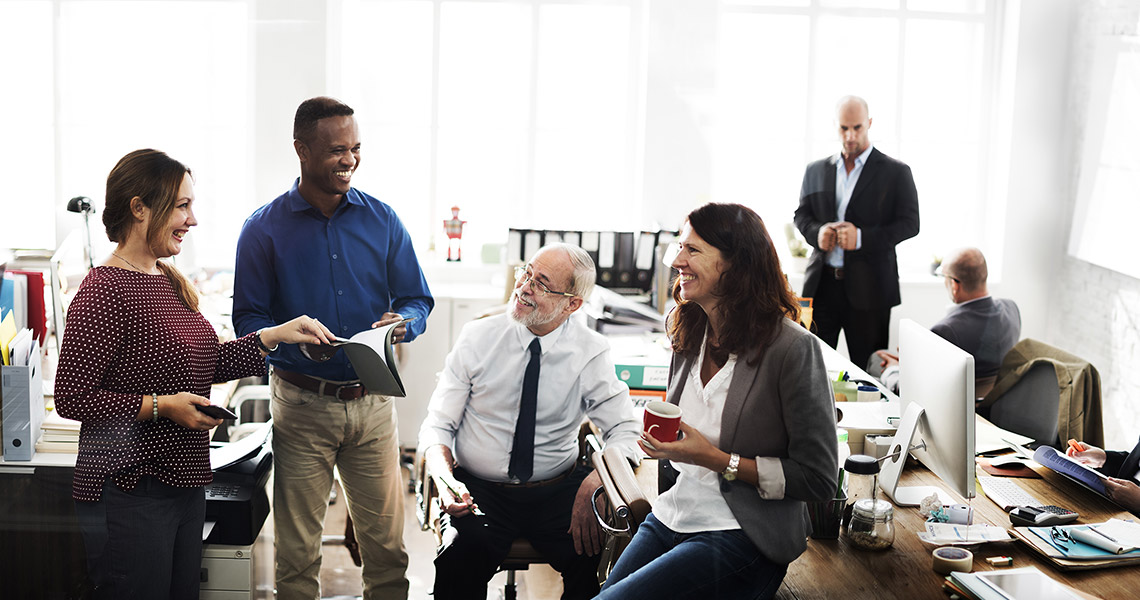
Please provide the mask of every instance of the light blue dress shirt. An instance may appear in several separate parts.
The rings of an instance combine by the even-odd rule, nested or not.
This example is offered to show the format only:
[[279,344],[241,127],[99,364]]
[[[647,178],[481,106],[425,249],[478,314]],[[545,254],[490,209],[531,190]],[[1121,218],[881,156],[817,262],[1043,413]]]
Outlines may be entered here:
[[[862,171],[867,158],[873,149],[873,145],[869,145],[855,160],[854,168],[848,174],[841,154],[836,162],[836,182],[835,195],[837,203],[837,222],[846,221],[845,214],[852,195]],[[844,250],[837,245],[827,254],[827,264],[835,268],[841,268],[844,264]],[[856,249],[861,248],[861,230],[857,230],[857,236]]]

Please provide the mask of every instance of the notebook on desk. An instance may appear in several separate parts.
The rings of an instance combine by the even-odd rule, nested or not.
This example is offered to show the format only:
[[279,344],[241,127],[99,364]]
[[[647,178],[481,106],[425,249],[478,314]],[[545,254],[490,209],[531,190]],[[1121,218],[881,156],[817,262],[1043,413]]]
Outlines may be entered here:
[[[1140,564],[1140,550],[1117,555],[1091,547],[1079,548],[1077,543],[1066,543],[1067,551],[1052,543],[1049,528],[1013,527],[1010,531],[1015,538],[1023,542],[1036,552],[1047,559],[1055,567],[1062,570],[1087,570]],[[1073,525],[1069,526],[1059,526],[1058,529],[1077,528],[1087,528],[1087,525]]]

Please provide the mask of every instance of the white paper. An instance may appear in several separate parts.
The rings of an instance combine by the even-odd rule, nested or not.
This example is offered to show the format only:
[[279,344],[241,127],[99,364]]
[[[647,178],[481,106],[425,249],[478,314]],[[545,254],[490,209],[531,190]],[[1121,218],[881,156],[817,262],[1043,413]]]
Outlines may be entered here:
[[342,346],[361,381],[370,393],[377,393],[398,397],[406,397],[406,391],[399,377],[398,370],[392,346],[393,329],[415,319],[409,318],[385,326],[360,332],[354,335],[351,339],[337,338],[333,345]]
[[1005,529],[986,524],[964,525],[960,524],[926,522],[926,531],[918,534],[924,542],[942,545],[962,545],[989,542],[1008,541],[1012,539]]
[[1096,525],[1100,531],[1119,541],[1121,544],[1127,547],[1140,547],[1140,524],[1132,521],[1128,521],[1117,519],[1112,519],[1100,525]]
[[[1078,529],[1074,528],[1068,530],[1068,534],[1075,540],[1088,545],[1093,546],[1114,554],[1120,554],[1134,549],[1120,543],[1109,540],[1107,536],[1117,539],[1106,532],[1101,528],[1095,525],[1091,525],[1087,528]],[[1095,532],[1099,531],[1105,535],[1101,535]],[[1094,526],[1097,530],[1093,531]]]

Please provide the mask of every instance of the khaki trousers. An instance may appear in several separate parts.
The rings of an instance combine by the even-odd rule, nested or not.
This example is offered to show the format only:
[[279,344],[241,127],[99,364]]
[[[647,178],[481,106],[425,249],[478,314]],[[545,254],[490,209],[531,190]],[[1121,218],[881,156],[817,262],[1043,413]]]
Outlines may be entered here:
[[407,598],[409,584],[405,574],[409,558],[402,540],[404,482],[400,465],[395,404],[391,397],[371,394],[348,402],[306,391],[276,377],[271,377],[274,467],[273,505],[275,536],[277,597],[282,600],[311,600],[320,598],[321,539],[335,465],[339,474],[363,561],[363,595],[365,599]]

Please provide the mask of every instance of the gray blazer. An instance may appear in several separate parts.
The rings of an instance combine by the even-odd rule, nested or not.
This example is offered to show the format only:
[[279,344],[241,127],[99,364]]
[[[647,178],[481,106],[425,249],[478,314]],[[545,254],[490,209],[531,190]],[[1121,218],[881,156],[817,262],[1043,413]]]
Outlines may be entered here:
[[[739,480],[732,482],[721,480],[721,492],[744,532],[766,558],[778,564],[789,564],[806,549],[806,539],[811,531],[805,501],[830,499],[835,496],[838,475],[835,406],[818,340],[799,325],[785,319],[774,343],[738,357],[721,418],[720,449],[747,457],[779,457],[786,483],[784,499],[762,500],[756,487]],[[675,354],[671,361],[667,401],[678,404],[696,356]],[[761,357],[758,364],[750,364],[758,353]]]
[[1020,338],[1021,322],[1019,309],[1012,300],[986,297],[957,305],[941,320],[932,327],[931,331],[975,357],[975,378],[997,376],[1004,357]]

